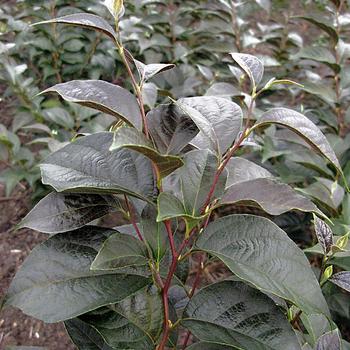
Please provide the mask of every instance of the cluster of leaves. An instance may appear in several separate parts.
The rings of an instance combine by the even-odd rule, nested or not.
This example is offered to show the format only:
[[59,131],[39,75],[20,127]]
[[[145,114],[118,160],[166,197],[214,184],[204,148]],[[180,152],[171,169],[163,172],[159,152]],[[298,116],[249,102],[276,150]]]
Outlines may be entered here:
[[[72,14],[43,22],[47,25],[66,24],[90,28],[107,35],[115,47],[128,75],[134,95],[126,88],[101,80],[75,80],[55,85],[43,92],[56,92],[66,101],[91,108],[117,118],[111,130],[81,135],[49,155],[40,165],[42,182],[55,190],[42,199],[24,219],[21,225],[49,234],[49,238],[33,250],[13,280],[4,302],[46,322],[65,322],[68,333],[79,349],[248,349],[347,349],[350,345],[342,338],[324,294],[332,295],[331,289],[350,291],[350,271],[333,273],[333,265],[349,270],[338,262],[349,254],[348,234],[335,238],[330,224],[335,224],[313,202],[273,175],[278,168],[263,167],[254,162],[262,139],[278,137],[281,142],[294,143],[312,158],[317,153],[319,168],[327,170],[328,180],[347,188],[346,179],[337,156],[326,137],[310,119],[295,110],[279,106],[271,109],[265,98],[277,85],[294,83],[290,80],[270,79],[264,75],[264,63],[254,55],[231,52],[228,71],[246,81],[240,105],[225,96],[201,95],[179,98],[175,94],[165,103],[152,106],[144,102],[144,90],[151,79],[159,84],[174,68],[173,64],[148,64],[135,59],[124,46],[123,1],[111,1],[107,4],[114,18],[115,30],[104,18],[88,13]],[[274,221],[290,211],[313,213],[316,237],[320,243],[307,251],[323,255],[318,279],[302,250]],[[213,261],[220,261],[231,273],[230,277],[201,288],[199,283]],[[242,205],[260,208],[260,215],[232,214],[218,218],[214,214],[222,208]],[[96,225],[96,220],[116,211],[127,220],[112,229]],[[189,258],[194,255],[201,256],[194,279],[189,277]],[[288,163],[288,157],[284,157],[282,165]],[[190,345],[191,334],[195,342]]]

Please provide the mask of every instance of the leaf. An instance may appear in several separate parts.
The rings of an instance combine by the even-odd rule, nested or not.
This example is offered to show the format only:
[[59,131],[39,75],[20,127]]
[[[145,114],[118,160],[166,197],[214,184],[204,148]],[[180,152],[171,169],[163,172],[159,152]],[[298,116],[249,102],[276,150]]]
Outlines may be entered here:
[[121,205],[118,199],[110,195],[88,194],[73,194],[52,192],[40,201],[25,217],[20,224],[20,228],[25,227],[42,232],[51,234],[69,231],[80,228],[96,219],[100,218],[109,213],[121,209]]
[[49,20],[36,23],[35,25],[38,25],[52,23],[59,23],[72,25],[84,27],[100,31],[107,35],[111,38],[117,43],[117,35],[115,31],[112,27],[106,20],[99,16],[93,14],[87,13],[77,13]]
[[128,234],[123,234],[118,232],[110,236],[103,244],[96,257],[92,263],[91,268],[93,270],[116,270],[131,266],[138,266],[147,265],[148,260],[147,257],[147,249],[144,243],[143,243],[138,239]]
[[141,129],[142,125],[142,118],[139,105],[135,96],[125,89],[119,86],[100,80],[73,80],[68,82],[54,85],[41,93],[56,92],[64,99],[69,102],[73,102],[88,107],[93,108],[121,119],[128,124],[137,128],[137,129]]
[[226,168],[228,172],[228,176],[226,184],[226,187],[242,182],[256,179],[261,178],[269,178],[273,176],[269,171],[253,162],[241,157],[232,157],[227,164]]
[[191,143],[200,149],[204,149],[208,148],[216,152],[221,155],[232,145],[239,133],[242,126],[243,114],[241,109],[237,104],[222,97],[210,96],[204,96],[200,97],[196,97],[182,98],[177,101],[177,105],[186,113],[187,113],[197,126],[199,128],[200,132]]
[[152,110],[147,114],[147,118],[149,131],[159,151],[163,154],[177,154],[197,135],[199,130],[187,114],[182,111],[176,104],[163,104]]
[[142,155],[131,150],[126,149],[110,152],[109,149],[113,139],[113,133],[107,132],[101,132],[80,138],[55,152],[46,158],[40,166],[42,175],[42,182],[55,188],[57,192],[65,191],[85,193],[99,193],[103,192],[114,193],[126,193],[145,200],[150,200],[154,192],[154,178],[152,166],[150,161]]
[[155,347],[154,341],[159,337],[163,321],[163,311],[161,297],[157,290],[153,286],[140,291],[118,303],[107,308],[103,308],[89,314],[82,316],[82,320],[87,322],[98,330],[102,335],[107,343],[115,349],[121,349],[153,350]]
[[148,81],[150,79],[156,75],[163,72],[171,69],[175,67],[175,65],[173,64],[145,64],[137,60],[134,60],[136,66],[140,76],[141,81],[144,82]]
[[263,64],[260,59],[254,56],[249,54],[235,53],[230,53],[230,54],[233,59],[248,76],[252,84],[253,88],[255,91],[260,82],[263,76],[264,72],[264,68]]
[[111,144],[110,151],[122,148],[128,148],[133,150],[142,154],[148,158],[154,163],[158,170],[161,178],[166,177],[178,168],[183,165],[183,161],[179,157],[172,155],[163,155],[156,150],[153,145],[152,142],[145,137],[144,134],[135,129],[127,127],[121,127],[115,132],[112,145]]
[[230,344],[226,344],[224,345],[217,343],[202,342],[198,342],[185,349],[190,350],[204,350],[202,349],[209,350],[223,350],[234,349],[238,349],[238,348],[234,346],[230,346]]
[[305,255],[287,235],[287,234],[272,222],[266,218],[250,215],[231,215],[219,219],[209,224],[199,238],[196,244],[197,248],[217,257],[224,262],[229,269],[238,277],[253,284],[258,289],[290,301],[306,313],[322,313],[329,316],[328,307],[316,278]]
[[279,215],[292,210],[299,210],[305,212],[313,212],[323,216],[323,215],[315,205],[307,198],[296,192],[288,185],[279,182],[274,179],[264,178],[258,178],[251,180],[237,183],[227,188],[223,196],[219,201],[218,206],[236,203],[248,205],[252,203],[256,205],[271,215]]
[[84,322],[77,318],[65,321],[65,327],[69,336],[78,349],[85,350],[112,350],[114,349],[107,345],[101,335],[96,329]]
[[332,148],[325,137],[315,124],[310,121],[307,117],[293,110],[282,108],[273,108],[262,115],[258,121],[253,127],[252,129],[271,124],[275,124],[287,127],[299,135],[310,145],[318,151],[333,164],[336,169],[341,173],[342,173],[341,167],[337,158]]
[[118,302],[133,294],[148,284],[148,278],[136,275],[108,273],[92,271],[90,267],[101,245],[106,238],[115,231],[91,226],[74,231],[55,235],[40,245],[36,247],[25,261],[13,280],[8,291],[5,303],[18,308],[27,314],[48,323],[58,322],[72,318],[105,305]]
[[107,8],[116,20],[118,20],[124,11],[124,9],[123,0],[105,0],[103,3]]
[[339,333],[337,329],[333,330],[333,331],[326,333],[320,337],[316,345],[316,346],[315,350],[340,350],[341,348],[340,338]]
[[314,218],[315,232],[319,243],[320,243],[325,254],[329,253],[332,247],[333,243],[333,234],[331,229],[327,223],[320,219],[316,216],[314,216]]
[[348,271],[342,271],[344,272],[339,272],[333,275],[329,280],[330,281],[346,291],[350,292],[350,272]]
[[223,281],[211,285],[200,290],[189,302],[184,312],[184,316],[181,322],[183,326],[189,329],[194,336],[202,341],[213,343],[211,349],[224,349],[214,344],[227,345],[234,348],[263,350],[298,349],[300,348],[298,341],[290,325],[280,309],[276,306],[274,302],[265,295],[241,282],[231,281]]
[[339,39],[338,35],[333,25],[334,24],[328,23],[323,17],[321,20],[314,17],[308,16],[296,16],[293,18],[301,19],[305,20],[315,25],[327,33],[331,38],[333,42],[333,43],[337,43]]

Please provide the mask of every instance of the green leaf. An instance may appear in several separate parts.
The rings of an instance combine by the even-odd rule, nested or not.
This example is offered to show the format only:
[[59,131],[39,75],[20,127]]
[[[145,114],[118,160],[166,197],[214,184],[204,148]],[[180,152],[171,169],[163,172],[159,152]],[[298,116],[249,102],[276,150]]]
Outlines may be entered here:
[[295,55],[292,58],[296,60],[301,59],[306,59],[315,61],[326,64],[327,65],[337,73],[340,71],[340,66],[336,63],[336,59],[332,53],[328,48],[320,46],[308,46],[304,47]]
[[120,201],[115,197],[109,195],[89,194],[73,194],[52,192],[40,201],[25,217],[20,224],[20,227],[27,227],[42,232],[51,234],[69,231],[80,228],[89,223],[111,212],[122,209]]
[[318,214],[324,216],[319,210],[311,201],[294,190],[288,185],[281,183],[274,179],[264,178],[258,178],[251,180],[237,183],[227,188],[224,194],[220,200],[218,206],[222,205],[233,204],[256,205],[266,212],[271,215],[279,215],[292,210],[297,210],[305,212],[313,212]]
[[77,13],[73,14],[37,23],[34,25],[38,25],[52,23],[59,23],[78,26],[84,27],[100,31],[107,35],[111,38],[117,43],[117,35],[115,31],[112,27],[106,20],[99,16],[93,14],[87,13]]
[[336,94],[333,88],[332,87],[325,84],[314,83],[310,82],[305,82],[303,88],[307,93],[313,94],[317,96],[331,106],[334,106],[335,103],[337,98],[336,99]]
[[25,261],[13,280],[6,296],[5,305],[10,305],[21,309],[24,313],[49,323],[58,322],[72,318],[105,305],[118,302],[133,294],[144,287],[149,283],[149,279],[138,275],[119,274],[91,271],[90,267],[101,245],[106,238],[115,231],[96,227],[86,227],[78,230],[53,236],[43,243],[35,248]]
[[224,344],[204,342],[198,342],[185,349],[190,350],[204,350],[202,349],[209,350],[220,350],[237,349],[239,350],[240,348],[235,347],[237,346],[232,346],[229,344]]
[[200,149],[204,149],[208,148],[214,151],[219,155],[223,154],[233,143],[241,130],[242,125],[243,115],[241,108],[235,103],[224,98],[212,96],[203,96],[201,97],[193,97],[178,99],[177,104],[183,111],[189,115],[191,119],[195,122],[200,131],[200,132],[191,143]]
[[291,302],[307,313],[321,313],[329,315],[328,307],[316,278],[305,255],[287,235],[287,234],[272,222],[266,218],[250,215],[231,215],[219,219],[209,224],[199,238],[196,244],[197,248],[217,257],[225,263],[230,270],[240,278],[251,283],[257,288],[265,292],[278,296]]
[[163,104],[165,105],[160,105],[156,108],[151,110],[147,115],[148,126],[151,135],[159,151],[163,154],[177,154],[197,135],[199,131],[197,127],[187,114],[182,111],[176,104]]
[[111,144],[110,151],[122,148],[128,148],[133,150],[142,154],[151,160],[157,168],[159,172],[161,178],[166,177],[178,168],[183,165],[183,161],[179,157],[172,155],[163,155],[158,152],[154,147],[151,141],[146,138],[144,134],[133,128],[125,127],[121,127],[115,132],[112,145]]
[[327,333],[326,333],[320,337],[316,345],[316,346],[315,350],[337,350],[341,349],[341,344],[340,340],[339,331],[336,329],[332,331]]
[[140,76],[140,80],[143,82],[147,81],[158,74],[171,69],[175,67],[175,65],[173,64],[145,64],[137,60],[134,60],[136,66]]
[[154,176],[151,162],[142,155],[134,151],[126,149],[110,152],[109,148],[113,140],[113,133],[107,132],[101,132],[80,138],[55,152],[46,158],[40,166],[42,175],[42,182],[53,187],[59,192],[65,191],[85,193],[100,193],[104,192],[113,193],[125,193],[145,200],[149,200],[153,197],[154,189]]
[[297,338],[286,318],[274,302],[265,295],[241,282],[231,281],[225,281],[213,284],[200,290],[190,301],[185,310],[183,319],[181,323],[184,327],[188,328],[194,336],[202,341],[213,343],[213,349],[224,349],[214,344],[227,345],[234,348],[261,350],[300,349]]
[[163,311],[161,297],[155,287],[149,287],[142,290],[118,303],[107,308],[106,307],[86,315],[82,316],[82,320],[88,323],[94,327],[100,332],[107,343],[115,349],[124,349],[153,350],[155,347],[155,342],[158,338],[162,329],[163,319]]
[[113,348],[107,345],[99,332],[93,327],[77,318],[65,321],[65,327],[69,336],[73,342],[79,350],[113,350]]
[[119,233],[119,232],[110,236],[103,244],[91,266],[91,270],[116,270],[127,267],[134,266],[140,266],[147,265],[148,261],[147,256],[147,249],[144,243],[143,243],[138,239],[128,234]]
[[273,108],[262,115],[258,121],[253,127],[253,129],[270,124],[277,124],[289,128],[300,136],[310,145],[319,152],[332,163],[337,170],[342,173],[341,167],[337,158],[332,148],[326,138],[314,123],[313,123],[305,116],[293,110],[285,108]]
[[139,105],[135,96],[125,89],[119,86],[100,80],[73,80],[68,82],[54,85],[41,93],[56,92],[64,99],[69,102],[73,102],[85,106],[93,108],[121,119],[130,125],[140,129],[142,128],[142,118]]
[[256,89],[260,82],[263,76],[264,72],[264,68],[263,64],[260,59],[254,56],[249,54],[235,53],[230,53],[230,54],[233,59],[248,76],[251,82],[254,91]]
[[296,16],[293,18],[301,19],[305,20],[315,25],[327,33],[331,38],[334,43],[337,43],[339,39],[337,32],[335,29],[333,24],[326,21],[324,17],[317,19],[315,17],[307,16]]

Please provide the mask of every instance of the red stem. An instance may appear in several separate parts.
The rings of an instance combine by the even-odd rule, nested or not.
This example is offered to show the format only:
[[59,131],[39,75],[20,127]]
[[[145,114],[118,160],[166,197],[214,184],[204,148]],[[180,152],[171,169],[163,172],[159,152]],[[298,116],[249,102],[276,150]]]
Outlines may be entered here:
[[130,221],[135,229],[137,235],[139,239],[143,242],[144,242],[143,236],[142,235],[138,227],[134,216],[133,213],[130,203],[126,195],[124,195],[124,196],[126,203],[130,218]]

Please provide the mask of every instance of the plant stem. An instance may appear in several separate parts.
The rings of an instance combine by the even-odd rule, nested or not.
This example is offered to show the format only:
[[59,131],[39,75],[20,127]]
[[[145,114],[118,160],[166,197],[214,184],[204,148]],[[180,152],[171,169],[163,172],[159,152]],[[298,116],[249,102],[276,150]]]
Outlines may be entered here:
[[129,213],[130,221],[132,224],[134,228],[139,239],[143,242],[144,242],[143,236],[142,235],[137,225],[130,203],[126,195],[124,195],[125,200],[126,202],[127,208]]

